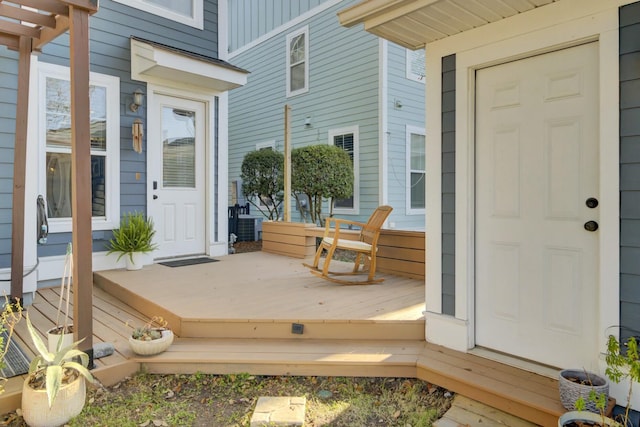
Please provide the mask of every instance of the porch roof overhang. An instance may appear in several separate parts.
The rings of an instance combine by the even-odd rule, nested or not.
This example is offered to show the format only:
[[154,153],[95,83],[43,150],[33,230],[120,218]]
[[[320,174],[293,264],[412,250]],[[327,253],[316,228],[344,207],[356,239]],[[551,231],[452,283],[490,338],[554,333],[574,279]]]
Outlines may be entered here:
[[362,23],[366,31],[410,49],[419,49],[431,42],[510,17],[561,0],[385,0],[365,0],[337,13],[341,25],[351,27]]
[[209,57],[136,37],[131,37],[131,68],[132,78],[136,80],[148,81],[150,77],[165,80],[187,84],[222,92],[227,91],[245,85],[247,81],[248,71],[216,58]]

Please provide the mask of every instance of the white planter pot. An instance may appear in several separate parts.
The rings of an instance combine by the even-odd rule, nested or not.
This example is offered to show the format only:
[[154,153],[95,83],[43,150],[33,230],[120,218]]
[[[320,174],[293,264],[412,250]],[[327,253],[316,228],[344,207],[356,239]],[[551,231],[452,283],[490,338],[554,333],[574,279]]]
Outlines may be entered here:
[[[56,349],[59,341],[62,337],[61,349],[70,346],[73,342],[73,333],[66,333],[62,334],[56,333],[52,333],[52,331],[58,330],[58,326],[49,330],[47,336],[48,334],[48,351],[51,353],[57,353]],[[71,329],[74,325],[70,325]]]
[[51,408],[49,408],[46,390],[35,390],[28,385],[28,378],[24,381],[22,395],[22,407],[23,417],[26,423],[31,427],[55,427],[63,425],[72,418],[80,414],[84,406],[86,397],[86,392],[85,377],[79,376],[76,380],[69,384],[63,385],[59,390]]
[[126,270],[138,270],[142,269],[144,262],[144,252],[134,252],[130,255],[125,253],[124,257],[126,262]]
[[[559,418],[558,423],[558,427],[563,427],[572,422],[578,422],[582,421],[602,423],[602,417],[598,414],[586,411],[572,411],[564,414]],[[614,420],[604,417],[605,426],[617,426]]]
[[147,341],[139,340],[129,336],[129,342],[132,349],[136,354],[146,356],[158,354],[166,350],[172,343],[174,338],[174,333],[170,330],[162,330],[162,337],[158,339]]

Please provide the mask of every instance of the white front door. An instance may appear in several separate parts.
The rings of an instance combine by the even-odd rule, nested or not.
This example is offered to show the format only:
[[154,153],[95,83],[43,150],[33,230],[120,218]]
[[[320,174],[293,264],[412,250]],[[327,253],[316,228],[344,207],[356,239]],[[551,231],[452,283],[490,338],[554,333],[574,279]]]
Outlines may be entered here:
[[148,190],[151,195],[149,210],[157,228],[156,241],[160,248],[153,253],[156,258],[187,256],[205,253],[205,166],[206,150],[205,146],[206,112],[205,104],[201,102],[163,95],[154,96],[156,102],[149,106],[151,119],[156,127],[148,132],[148,158],[149,164]]
[[598,53],[598,43],[591,43],[478,70],[476,74],[476,199],[475,246],[476,290],[476,345],[558,367],[587,366],[597,352],[598,298],[599,231],[587,231],[584,223],[599,221],[599,208],[594,206],[599,198]]

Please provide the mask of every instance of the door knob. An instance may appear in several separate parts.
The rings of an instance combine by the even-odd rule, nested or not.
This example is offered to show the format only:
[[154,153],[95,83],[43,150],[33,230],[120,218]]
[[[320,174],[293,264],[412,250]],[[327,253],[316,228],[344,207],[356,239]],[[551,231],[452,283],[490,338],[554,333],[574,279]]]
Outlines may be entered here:
[[158,196],[154,194],[153,196],[153,200],[159,199],[158,198]]
[[590,197],[585,202],[587,207],[592,209],[597,207],[599,203],[597,199],[592,197]]
[[595,232],[598,228],[599,226],[597,222],[592,220],[591,221],[587,221],[584,225],[585,230],[592,232]]

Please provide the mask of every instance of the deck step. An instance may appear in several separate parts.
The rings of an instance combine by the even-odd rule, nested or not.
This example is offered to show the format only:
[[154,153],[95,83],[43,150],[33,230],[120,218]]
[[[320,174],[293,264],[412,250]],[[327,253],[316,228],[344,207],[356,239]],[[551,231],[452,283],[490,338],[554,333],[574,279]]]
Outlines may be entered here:
[[497,427],[502,427],[506,426],[513,427],[535,427],[538,425],[509,414],[463,396],[457,394],[451,407],[443,417],[434,423],[434,427],[466,427],[470,426]]

